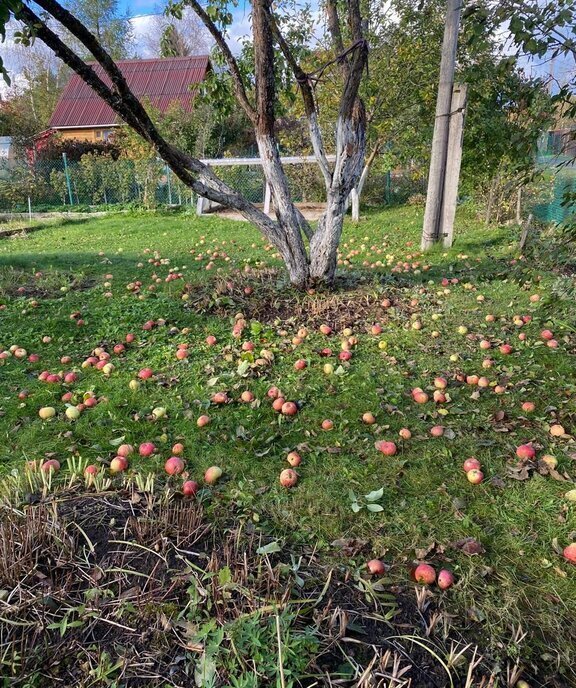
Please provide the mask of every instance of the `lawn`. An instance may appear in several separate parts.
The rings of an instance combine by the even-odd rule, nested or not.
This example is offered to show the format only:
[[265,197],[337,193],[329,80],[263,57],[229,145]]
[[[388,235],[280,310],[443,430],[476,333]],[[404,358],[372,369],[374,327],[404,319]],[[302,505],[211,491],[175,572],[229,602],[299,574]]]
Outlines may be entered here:
[[[0,665],[7,685],[48,686],[57,680],[81,686],[259,685],[377,685],[396,686],[493,685],[576,686],[576,569],[561,553],[576,537],[576,504],[567,497],[576,476],[576,309],[559,288],[572,280],[539,255],[519,256],[519,228],[485,228],[469,209],[460,212],[454,249],[419,253],[422,209],[407,207],[370,213],[358,226],[346,225],[341,247],[341,275],[336,293],[296,294],[288,286],[273,251],[247,223],[174,214],[118,214],[52,226],[32,234],[0,240],[0,350],[24,349],[0,360],[0,462],[3,521],[0,548]],[[453,572],[456,583],[448,590],[417,585],[411,576],[418,561]],[[186,477],[201,484],[196,498],[181,498],[183,475],[165,476],[164,465],[175,443],[182,443]],[[149,458],[131,454],[127,470],[109,477],[108,467],[120,444],[157,448]],[[166,597],[132,600],[126,592],[157,579],[167,588]],[[278,482],[292,450],[301,455],[297,483],[289,489]],[[274,386],[298,406],[293,417],[274,411],[268,391]],[[471,456],[479,460],[484,481],[473,485],[461,466]],[[39,380],[41,371],[77,373],[68,382]],[[113,364],[103,369],[84,363],[99,348]],[[56,458],[62,470],[46,473],[27,463]],[[385,576],[370,576],[365,563],[374,557],[384,562]],[[205,485],[204,472],[218,465],[224,474],[214,485]],[[132,540],[147,552],[146,558],[125,558]],[[155,638],[136,638],[138,625],[157,629]],[[518,446],[531,445],[536,457],[518,458]],[[75,420],[65,410],[91,399]],[[87,463],[100,469],[96,478],[82,477]],[[156,517],[147,536],[140,531],[150,512]],[[27,549],[14,533],[34,533]],[[44,406],[56,409],[52,419],[38,417]],[[58,546],[70,560],[69,569],[58,560]],[[482,660],[471,672],[475,645]],[[138,379],[145,367],[153,371],[149,380]],[[225,403],[214,403],[217,392],[226,392]],[[205,414],[211,422],[200,428],[196,420]],[[74,520],[86,538],[69,529]]]

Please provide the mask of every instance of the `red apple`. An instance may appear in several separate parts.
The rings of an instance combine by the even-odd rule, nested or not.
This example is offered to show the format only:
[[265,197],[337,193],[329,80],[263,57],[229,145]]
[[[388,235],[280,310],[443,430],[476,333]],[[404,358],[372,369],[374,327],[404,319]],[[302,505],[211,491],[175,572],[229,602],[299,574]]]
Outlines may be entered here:
[[294,365],[294,369],[297,370],[304,370],[307,366],[307,364],[306,360],[302,359],[298,359],[295,363]]
[[296,415],[298,413],[298,409],[297,405],[293,402],[288,401],[284,403],[281,408],[281,412],[283,415],[292,416]]
[[463,469],[465,473],[467,473],[472,470],[481,470],[481,464],[479,460],[474,457],[470,457],[464,461],[463,465]]
[[381,452],[386,456],[394,456],[397,452],[397,448],[395,443],[390,441],[382,441],[375,442],[375,448]]
[[172,453],[175,455],[181,455],[184,451],[184,445],[181,443],[177,443],[173,445],[172,449]]
[[431,428],[430,433],[433,437],[439,437],[443,436],[444,432],[444,427],[442,426],[436,425]]
[[145,442],[139,445],[139,452],[140,456],[144,457],[148,457],[152,455],[156,450],[155,445],[151,442]]
[[109,469],[111,473],[116,474],[114,473],[122,472],[126,470],[128,466],[128,462],[126,458],[121,456],[116,456],[110,463]]
[[218,404],[218,405],[227,403],[229,400],[229,396],[228,398],[227,392],[223,391],[219,392],[217,392],[213,395],[211,400],[213,404]]
[[276,399],[281,395],[280,391],[277,387],[273,386],[267,392],[267,396],[272,399]]
[[376,423],[376,419],[373,413],[369,412],[365,412],[362,417],[362,421],[366,424],[371,425],[375,423]]
[[441,377],[436,377],[434,380],[434,385],[437,389],[442,390],[446,388],[447,386],[447,381],[445,378]]
[[209,424],[211,419],[208,415],[201,415],[197,420],[197,426],[201,428]]
[[216,336],[210,335],[206,337],[205,341],[207,345],[212,346],[216,344],[217,342]]
[[534,458],[536,454],[535,450],[531,444],[525,444],[517,447],[516,452],[517,457],[523,460],[529,460]]
[[508,344],[502,344],[499,348],[500,352],[504,355],[508,355],[508,354],[512,353],[512,346]]
[[217,466],[212,466],[206,470],[204,478],[206,483],[211,484],[215,484],[219,480],[223,473],[222,469]]
[[452,572],[446,569],[442,569],[438,574],[437,583],[439,588],[443,590],[449,589],[453,585],[455,580]]
[[60,469],[60,462],[55,459],[51,459],[42,463],[41,468],[43,471],[48,472],[52,471],[57,473]]
[[141,379],[146,380],[153,376],[153,372],[151,368],[144,368],[139,371],[138,376]]
[[97,465],[91,464],[92,465],[87,465],[84,471],[84,475],[87,476],[92,476],[96,475],[99,471],[99,467]]
[[466,474],[467,480],[472,484],[479,484],[484,480],[484,476],[481,470],[477,469],[470,469]]
[[529,413],[534,411],[536,407],[534,403],[534,402],[527,401],[522,404],[522,410]]
[[164,468],[168,475],[176,475],[181,473],[184,469],[184,462],[179,456],[173,456],[166,460]]
[[188,480],[183,483],[182,487],[182,491],[183,495],[188,497],[193,496],[197,493],[199,487],[198,483],[192,480]]
[[278,397],[273,400],[272,406],[273,410],[278,411],[276,412],[281,412],[283,406],[286,402],[286,400],[282,397]]
[[570,562],[576,565],[576,543],[572,543],[563,549],[563,554],[564,558]]
[[240,397],[242,402],[248,403],[252,402],[255,398],[254,394],[250,391],[246,390],[242,392],[241,397]]
[[371,575],[383,575],[386,571],[385,565],[380,559],[374,559],[367,562],[367,567]]
[[411,438],[412,434],[410,430],[406,428],[402,428],[399,432],[399,435],[402,439],[407,440]]
[[296,467],[300,465],[301,461],[301,457],[296,451],[292,451],[286,456],[287,460],[291,467]]
[[414,577],[417,582],[423,585],[431,585],[435,582],[436,578],[436,574],[435,570],[432,566],[428,564],[422,563],[417,566],[414,572]]
[[294,470],[290,469],[284,469],[281,473],[279,478],[280,484],[284,487],[293,487],[296,483],[298,479],[298,475]]
[[544,329],[541,333],[540,335],[542,339],[548,341],[554,338],[553,332],[548,329]]
[[326,419],[322,421],[321,425],[322,429],[327,431],[332,430],[334,426],[333,421],[329,420],[330,419]]

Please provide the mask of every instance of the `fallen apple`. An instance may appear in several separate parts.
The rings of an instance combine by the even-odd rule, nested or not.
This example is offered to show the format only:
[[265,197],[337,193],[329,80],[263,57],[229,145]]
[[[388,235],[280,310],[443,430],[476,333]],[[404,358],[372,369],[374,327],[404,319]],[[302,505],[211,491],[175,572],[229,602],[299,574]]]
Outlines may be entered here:
[[111,473],[115,474],[116,473],[122,472],[126,470],[128,466],[128,462],[126,458],[121,456],[115,456],[110,463],[109,469]]
[[156,450],[155,445],[151,442],[145,442],[139,445],[139,452],[140,456],[144,457],[148,457],[152,455]]
[[184,469],[184,462],[179,456],[173,456],[166,460],[164,468],[168,475],[177,475],[181,473]]
[[438,574],[437,583],[439,588],[443,590],[449,589],[453,585],[455,580],[452,572],[446,569],[442,569]]
[[204,478],[206,483],[210,484],[214,484],[220,479],[223,474],[223,472],[221,468],[217,466],[211,466],[206,470]]
[[397,452],[397,448],[395,442],[381,440],[375,443],[375,448],[386,456],[394,456]]
[[571,544],[564,548],[563,553],[564,558],[570,562],[576,565],[576,542]]
[[207,415],[201,415],[197,420],[196,422],[198,427],[203,427],[207,426],[210,422],[211,420],[209,416]]
[[529,460],[534,458],[536,454],[535,450],[531,444],[524,444],[517,447],[516,452],[517,457],[523,460]]
[[482,482],[484,478],[484,475],[481,470],[477,469],[474,469],[467,471],[466,476],[468,480],[471,484],[478,484]]
[[44,407],[40,408],[38,413],[39,417],[43,420],[47,420],[55,416],[56,414],[56,410],[52,407]]
[[436,578],[436,574],[435,570],[432,566],[428,564],[423,563],[418,565],[414,571],[414,577],[417,582],[423,585],[431,585],[435,582]]
[[479,460],[474,457],[470,457],[464,461],[463,465],[463,469],[465,473],[467,473],[472,470],[481,470],[481,464]]
[[198,483],[192,480],[188,480],[183,483],[182,488],[182,492],[184,496],[189,497],[194,496],[197,492],[199,488]]
[[287,460],[291,467],[296,467],[300,465],[301,461],[301,457],[298,452],[294,451],[292,451],[286,456]]
[[284,469],[280,474],[280,484],[284,487],[293,487],[297,482],[298,478],[298,474],[294,470],[290,469]]
[[54,472],[58,472],[60,469],[60,464],[58,460],[54,459],[50,459],[42,463],[41,470],[47,472],[53,471]]
[[386,568],[384,563],[378,559],[374,559],[367,562],[367,567],[371,575],[382,575],[386,572]]

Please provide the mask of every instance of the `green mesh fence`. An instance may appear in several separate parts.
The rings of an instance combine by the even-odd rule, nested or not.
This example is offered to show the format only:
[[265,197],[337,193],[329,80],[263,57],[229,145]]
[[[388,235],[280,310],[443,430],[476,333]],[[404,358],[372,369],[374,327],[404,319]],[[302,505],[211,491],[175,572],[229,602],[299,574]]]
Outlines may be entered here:
[[[160,206],[195,206],[197,198],[171,171],[162,161],[156,159],[146,160],[114,159],[108,155],[86,154],[78,161],[71,161],[61,158],[30,163],[23,161],[0,164],[0,213],[43,212],[58,210],[87,210],[92,208],[135,205],[148,208]],[[396,172],[392,173],[375,169],[364,188],[363,201],[366,206],[404,203],[425,192],[425,180],[415,179],[410,173]],[[286,164],[285,169],[293,200],[304,203],[320,203],[325,201],[324,181],[316,162]],[[262,168],[259,164],[233,165],[217,165],[214,172],[233,188],[241,193],[252,203],[264,203],[265,187]]]
[[576,198],[576,164],[573,157],[543,153],[537,157],[537,165],[542,173],[542,181],[538,185],[538,192],[533,200],[532,212],[536,218],[542,221],[561,224],[573,217],[576,210],[576,204],[569,198]]
[[80,208],[89,206],[135,204],[151,207],[159,205],[190,205],[195,203],[194,194],[159,160],[114,160],[108,156],[86,155],[76,162],[69,162],[63,159],[37,161],[34,165],[23,162],[0,167],[0,211],[21,212],[30,208],[35,211],[51,210],[64,207]]
[[[73,163],[63,159],[37,161],[34,165],[23,162],[0,167],[0,212],[26,212],[31,208],[34,212],[59,209],[79,209],[97,206],[136,205],[145,207],[166,206],[194,206],[198,198],[174,174],[161,160],[114,160],[109,156],[87,154]],[[217,166],[215,171],[218,176],[253,203],[264,203],[264,180],[261,165],[234,165]],[[294,200],[298,202],[319,202],[323,200],[324,186],[320,171],[315,163],[286,165],[286,172]]]

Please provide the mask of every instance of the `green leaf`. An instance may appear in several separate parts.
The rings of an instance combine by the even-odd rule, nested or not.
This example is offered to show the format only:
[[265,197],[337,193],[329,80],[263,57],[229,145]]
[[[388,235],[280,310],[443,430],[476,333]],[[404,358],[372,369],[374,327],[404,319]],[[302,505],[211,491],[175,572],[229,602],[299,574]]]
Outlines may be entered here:
[[[359,503],[357,502],[353,502],[351,506],[352,510],[354,513],[358,513],[361,509],[361,507]],[[369,504],[368,506],[370,506]]]
[[219,570],[218,575],[218,580],[219,584],[223,586],[232,582],[232,574],[230,568],[226,566]]
[[382,498],[384,491],[383,487],[378,490],[374,491],[373,491],[365,495],[365,499],[369,502],[372,502],[377,501]]
[[250,364],[247,360],[241,362],[237,369],[237,373],[239,376],[243,376],[247,373],[250,368]]
[[256,554],[265,555],[273,553],[280,552],[282,548],[276,540],[266,545],[260,547],[256,550]]
[[379,512],[383,511],[383,506],[379,505],[381,504],[370,503],[366,505],[367,510],[371,512]]

